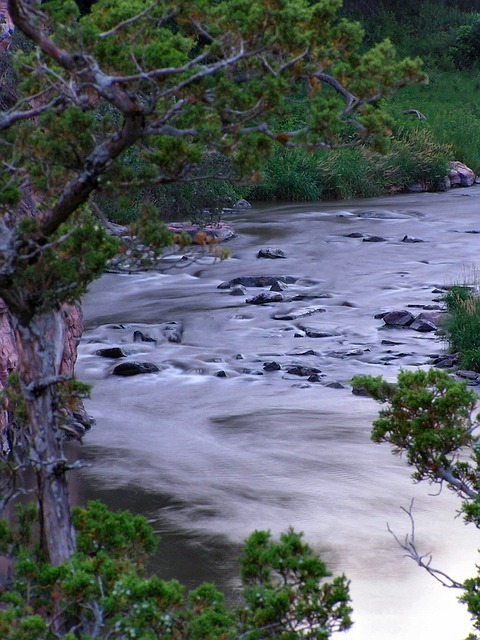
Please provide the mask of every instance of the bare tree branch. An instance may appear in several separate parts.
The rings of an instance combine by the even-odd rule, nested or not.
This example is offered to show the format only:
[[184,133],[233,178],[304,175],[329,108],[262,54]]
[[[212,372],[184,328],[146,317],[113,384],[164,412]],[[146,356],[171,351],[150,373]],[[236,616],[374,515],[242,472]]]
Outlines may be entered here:
[[410,533],[406,533],[404,541],[400,540],[396,534],[391,529],[389,524],[386,525],[389,532],[394,538],[397,543],[405,552],[405,557],[411,558],[419,566],[424,569],[434,578],[444,586],[450,588],[464,589],[463,584],[457,581],[442,571],[431,566],[433,557],[431,553],[420,554],[416,546],[415,533],[415,524],[413,516],[413,510],[414,500],[413,498],[408,509],[400,507],[409,517],[411,526]]
[[328,84],[332,87],[345,98],[346,102],[346,106],[344,112],[345,113],[349,111],[359,103],[359,100],[342,85],[337,79],[330,75],[326,73],[322,72],[318,72],[313,75],[320,81]]

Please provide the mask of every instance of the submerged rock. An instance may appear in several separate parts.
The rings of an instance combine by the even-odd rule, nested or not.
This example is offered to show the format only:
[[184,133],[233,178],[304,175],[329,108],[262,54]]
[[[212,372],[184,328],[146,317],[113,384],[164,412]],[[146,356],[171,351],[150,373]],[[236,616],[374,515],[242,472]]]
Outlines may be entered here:
[[235,285],[230,291],[229,295],[236,296],[244,296],[247,294],[247,290],[244,286],[240,285]]
[[304,307],[297,310],[291,311],[285,314],[274,314],[271,318],[278,320],[294,320],[303,317],[312,315],[318,313],[326,312],[326,309],[322,307]]
[[169,342],[176,343],[181,343],[183,335],[183,327],[182,323],[172,321],[166,323],[162,325],[162,332]]
[[385,242],[387,241],[386,238],[385,238],[381,236],[377,236],[373,235],[375,236],[368,236],[363,238],[363,242],[368,242],[372,243]]
[[412,236],[405,235],[402,239],[402,242],[407,243],[424,243],[425,241],[419,238]]
[[270,303],[275,302],[283,302],[283,296],[282,294],[270,291],[266,291],[268,292],[263,292],[257,295],[252,298],[246,300],[246,303],[257,305]]
[[305,377],[309,377],[321,373],[320,369],[314,367],[310,367],[295,365],[296,366],[291,366],[286,369],[287,373],[298,376]]
[[248,209],[252,208],[252,206],[250,202],[243,198],[240,198],[240,199],[236,201],[234,205],[234,209]]
[[270,287],[278,282],[282,282],[286,284],[291,284],[296,282],[298,278],[286,275],[272,276],[259,275],[253,276],[240,276],[226,282],[222,282],[217,288],[222,289],[227,289],[237,285],[242,285],[246,287]]
[[140,330],[136,330],[133,334],[133,338],[134,342],[145,342],[156,343],[156,340],[147,334],[145,334],[141,331]]
[[280,292],[284,291],[288,289],[288,285],[283,282],[279,281],[277,281],[270,287],[270,291]]

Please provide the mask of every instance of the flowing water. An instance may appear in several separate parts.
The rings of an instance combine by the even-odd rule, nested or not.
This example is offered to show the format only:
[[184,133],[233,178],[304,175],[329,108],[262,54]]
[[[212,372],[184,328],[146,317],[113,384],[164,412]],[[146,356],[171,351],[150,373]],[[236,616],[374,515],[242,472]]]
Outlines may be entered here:
[[[406,307],[415,313],[440,304],[438,289],[471,276],[480,245],[480,186],[441,194],[408,195],[350,202],[260,205],[227,219],[238,235],[228,243],[230,259],[215,264],[210,256],[199,256],[193,265],[173,259],[165,272],[103,275],[85,298],[85,331],[79,352],[77,377],[94,385],[87,409],[98,422],[85,438],[79,457],[89,464],[75,478],[76,499],[100,498],[113,508],[129,508],[149,516],[162,539],[154,566],[166,578],[176,577],[190,587],[211,579],[234,599],[239,587],[236,561],[242,539],[257,527],[278,533],[290,526],[305,533],[305,539],[322,555],[333,572],[345,572],[351,580],[355,625],[346,637],[355,640],[457,640],[468,634],[469,618],[454,591],[443,588],[402,555],[386,527],[387,522],[400,537],[409,531],[409,520],[401,510],[413,499],[417,542],[421,550],[433,553],[433,564],[461,579],[473,574],[477,546],[476,531],[455,517],[459,502],[446,491],[434,497],[432,487],[413,484],[404,462],[392,456],[387,445],[374,445],[369,439],[370,426],[379,408],[372,400],[352,394],[349,381],[354,374],[383,375],[393,381],[400,367],[424,366],[445,347],[436,334],[386,328],[376,314]],[[255,306],[245,301],[267,289],[247,287],[247,296],[233,296],[218,284],[247,274],[293,276],[280,302]],[[97,349],[122,345],[130,354],[127,359],[154,362],[160,372],[127,378],[110,374],[117,361],[98,356]],[[184,331],[180,344],[166,340],[165,322],[176,322]],[[257,259],[259,248],[282,248],[287,259]],[[293,366],[319,368],[316,381],[287,372]],[[309,306],[317,312],[297,319],[283,319]],[[135,330],[156,341],[134,342]],[[274,361],[282,368],[265,372],[263,364]],[[383,242],[364,242],[370,236],[383,236]],[[406,235],[424,242],[402,242]]]

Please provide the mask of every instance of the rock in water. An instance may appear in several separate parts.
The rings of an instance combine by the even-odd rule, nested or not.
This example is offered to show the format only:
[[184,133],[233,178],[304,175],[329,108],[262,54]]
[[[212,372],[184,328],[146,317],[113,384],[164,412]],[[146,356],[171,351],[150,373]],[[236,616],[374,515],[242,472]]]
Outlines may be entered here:
[[181,343],[183,334],[183,324],[173,321],[165,323],[162,327],[162,332],[169,342],[176,343]]
[[156,340],[147,334],[145,334],[141,331],[140,330],[136,330],[133,334],[133,338],[134,342],[147,342],[156,343]]
[[107,358],[117,359],[125,357],[128,355],[122,348],[118,347],[112,347],[110,348],[106,348],[100,349],[95,352],[96,355]]
[[148,362],[144,362],[132,361],[130,362],[125,362],[118,365],[113,369],[113,374],[123,376],[132,376],[142,374],[153,373],[161,371],[155,364]]
[[280,320],[294,320],[303,317],[309,316],[318,313],[326,312],[326,309],[322,307],[304,307],[297,310],[294,310],[288,313],[284,314],[276,314],[272,316],[273,319]]
[[411,325],[414,320],[414,316],[410,312],[406,310],[397,310],[386,313],[387,314],[383,315],[383,319],[386,324],[390,326],[398,326],[402,327]]
[[296,366],[292,366],[286,369],[289,374],[304,377],[308,377],[315,376],[321,372],[321,370],[317,368],[313,367]]
[[273,285],[277,282],[282,282],[287,284],[291,284],[297,282],[298,278],[296,277],[285,275],[271,276],[255,275],[253,276],[239,276],[227,282],[223,282],[216,288],[223,289],[227,289],[237,285],[242,285],[246,287],[269,287]]
[[260,250],[257,255],[257,258],[284,259],[287,257],[282,250],[278,248],[266,248]]
[[246,300],[247,303],[256,305],[272,303],[273,302],[280,302],[284,300],[282,294],[270,291],[266,292],[263,292],[252,298]]

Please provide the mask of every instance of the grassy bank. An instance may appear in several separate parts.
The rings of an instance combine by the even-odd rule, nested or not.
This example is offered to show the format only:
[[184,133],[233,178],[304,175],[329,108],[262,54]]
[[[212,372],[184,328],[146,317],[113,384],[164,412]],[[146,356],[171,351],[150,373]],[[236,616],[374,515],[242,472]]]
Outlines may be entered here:
[[[436,69],[429,71],[428,84],[406,87],[383,102],[392,120],[391,150],[386,154],[370,153],[359,149],[313,152],[277,148],[265,166],[261,182],[250,190],[249,196],[253,199],[302,201],[339,198],[372,197],[405,190],[409,184],[422,183],[434,190],[441,188],[450,160],[458,160],[466,164],[477,173],[480,173],[480,71],[476,68],[460,71],[443,71]],[[415,115],[402,113],[412,109],[418,110],[426,118],[421,120]]]
[[475,69],[460,71],[443,71],[435,70],[429,71],[429,84],[407,87],[387,101],[387,106],[393,118],[398,122],[403,118],[407,119],[415,118],[415,116],[402,116],[402,111],[409,109],[418,109],[426,117],[423,126],[437,143],[449,145],[452,153],[452,159],[459,160],[471,167],[475,172],[480,173],[480,71]]

